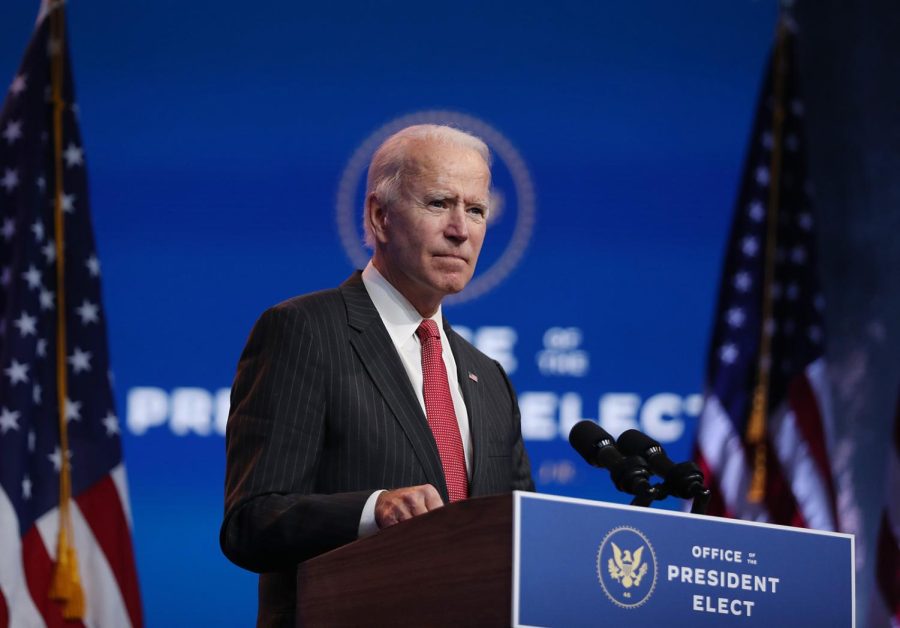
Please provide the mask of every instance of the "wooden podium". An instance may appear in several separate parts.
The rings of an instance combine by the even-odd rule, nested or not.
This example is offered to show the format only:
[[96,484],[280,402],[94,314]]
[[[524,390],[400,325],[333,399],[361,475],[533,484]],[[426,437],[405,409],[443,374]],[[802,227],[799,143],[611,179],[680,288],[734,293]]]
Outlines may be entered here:
[[511,495],[468,499],[384,529],[376,534],[300,564],[297,570],[297,626],[510,626],[511,616],[513,507]]
[[737,628],[769,628],[773,626],[853,626],[855,601],[853,536],[848,535],[541,494],[517,492],[512,495],[478,498],[450,504],[298,565],[297,574],[297,626],[557,626],[593,628],[600,623],[610,625],[733,626]]

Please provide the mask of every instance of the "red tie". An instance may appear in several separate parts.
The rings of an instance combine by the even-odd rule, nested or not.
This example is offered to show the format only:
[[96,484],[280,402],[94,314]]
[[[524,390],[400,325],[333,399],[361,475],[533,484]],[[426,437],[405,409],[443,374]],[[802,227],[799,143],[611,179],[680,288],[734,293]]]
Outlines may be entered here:
[[424,319],[416,331],[420,340],[422,349],[422,365],[424,385],[424,397],[427,419],[435,439],[442,464],[451,503],[468,497],[468,482],[465,458],[459,427],[450,392],[447,373],[442,356],[439,330],[434,320]]

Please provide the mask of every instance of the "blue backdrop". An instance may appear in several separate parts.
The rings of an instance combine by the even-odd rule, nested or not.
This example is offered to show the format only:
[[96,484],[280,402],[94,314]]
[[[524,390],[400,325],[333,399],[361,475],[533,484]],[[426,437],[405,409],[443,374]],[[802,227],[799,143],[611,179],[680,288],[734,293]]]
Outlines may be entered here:
[[[451,119],[485,135],[497,155],[496,184],[502,210],[491,227],[476,281],[481,295],[465,295],[444,314],[505,364],[520,395],[527,442],[539,491],[619,501],[607,479],[577,459],[564,439],[569,425],[581,418],[599,419],[614,434],[636,425],[663,441],[674,459],[687,459],[700,406],[705,355],[723,249],[758,86],[777,16],[775,0],[681,4],[654,0],[633,3],[523,2],[505,6],[466,1],[429,6],[419,2],[274,3],[264,6],[231,1],[126,3],[106,1],[72,3],[68,20],[103,280],[116,392],[130,482],[137,560],[148,625],[250,625],[256,605],[256,577],[230,564],[219,551],[227,393],[246,334],[263,308],[293,295],[338,284],[355,268],[361,160],[398,118]],[[37,6],[7,2],[0,25],[0,76],[11,77],[27,43]]]

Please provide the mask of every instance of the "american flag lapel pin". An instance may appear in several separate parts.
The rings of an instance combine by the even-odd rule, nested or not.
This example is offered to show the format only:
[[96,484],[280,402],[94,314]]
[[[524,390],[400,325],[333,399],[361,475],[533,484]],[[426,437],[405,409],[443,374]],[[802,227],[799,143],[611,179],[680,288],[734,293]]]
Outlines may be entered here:
[[469,372],[468,373],[468,378],[474,382],[478,383],[478,377],[475,373]]

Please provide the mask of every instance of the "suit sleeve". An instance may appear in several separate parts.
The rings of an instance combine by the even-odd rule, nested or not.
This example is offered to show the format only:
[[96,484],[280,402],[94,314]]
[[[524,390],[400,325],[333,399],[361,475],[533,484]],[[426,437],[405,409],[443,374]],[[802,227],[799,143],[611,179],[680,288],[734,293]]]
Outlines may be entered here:
[[225,515],[220,533],[220,544],[225,555],[239,566],[258,572],[276,571],[291,568],[299,562],[357,539],[360,514],[371,491],[330,494],[315,494],[316,473],[323,448],[326,414],[322,383],[322,355],[303,313],[284,305],[266,311],[253,328],[240,360],[231,396],[231,406],[226,433]]
[[512,419],[513,427],[512,448],[511,459],[511,490],[535,491],[535,485],[531,473],[530,461],[523,441],[521,429],[521,416],[515,391],[505,371],[499,363],[494,361],[501,374],[511,400],[513,415]]

